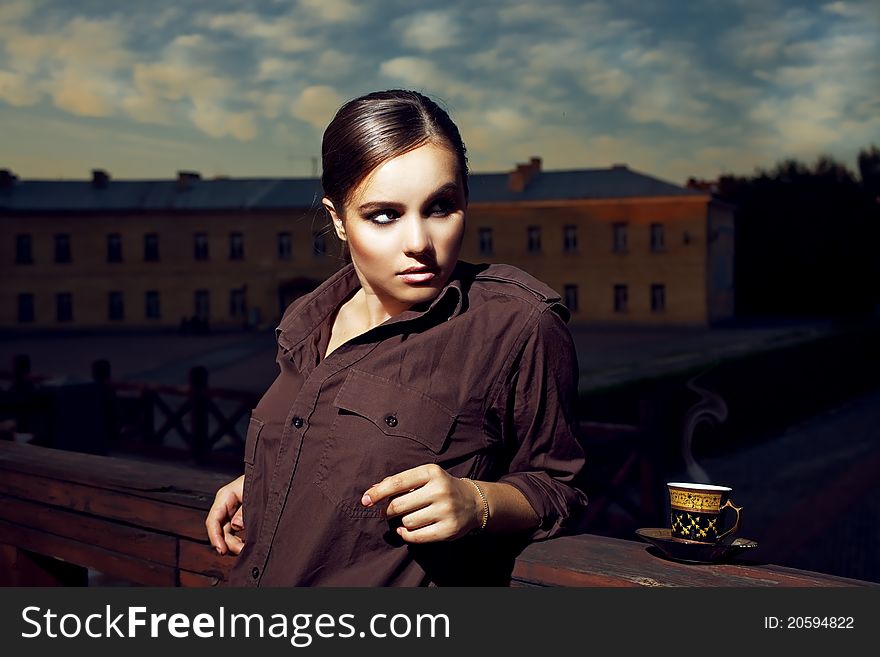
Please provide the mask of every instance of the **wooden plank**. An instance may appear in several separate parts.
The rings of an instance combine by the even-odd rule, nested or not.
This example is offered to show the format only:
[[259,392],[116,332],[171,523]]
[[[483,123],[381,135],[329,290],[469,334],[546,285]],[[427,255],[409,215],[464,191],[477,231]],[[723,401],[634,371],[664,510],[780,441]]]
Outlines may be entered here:
[[0,520],[0,533],[7,542],[12,542],[17,547],[82,566],[93,568],[109,575],[135,583],[147,586],[178,586],[177,572],[175,568],[135,558],[125,554],[96,547],[90,544],[52,535],[30,528]]
[[220,556],[210,544],[181,539],[179,547],[179,566],[182,570],[186,570],[225,580],[235,561],[235,556]]
[[180,586],[183,587],[205,588],[218,586],[222,583],[219,578],[182,570],[180,572]]
[[143,527],[200,540],[206,537],[204,521],[206,511],[94,487],[10,471],[6,471],[0,479],[0,493],[25,500],[30,500],[128,523],[134,526]]
[[88,570],[78,565],[68,563],[39,554],[21,549],[13,545],[0,544],[0,586],[7,587],[46,587],[69,586],[86,586],[88,582]]
[[50,479],[56,479],[95,486],[202,509],[206,511],[210,508],[217,490],[233,478],[228,474],[175,465],[80,453],[0,440],[0,491],[5,472],[27,473]]
[[560,537],[549,541],[534,543],[523,550],[517,561],[514,575],[523,581],[541,585],[560,586],[582,585],[572,583],[595,581],[598,586],[629,586],[634,583],[640,586],[691,586],[736,587],[805,586],[810,587],[833,586],[880,586],[876,584],[812,572],[740,561],[726,564],[684,564],[662,558],[646,543],[586,534],[577,536]]
[[111,550],[149,561],[153,561],[173,567],[177,565],[177,541],[175,537],[140,528],[123,525],[114,521],[13,498],[0,494],[0,519],[9,522]]

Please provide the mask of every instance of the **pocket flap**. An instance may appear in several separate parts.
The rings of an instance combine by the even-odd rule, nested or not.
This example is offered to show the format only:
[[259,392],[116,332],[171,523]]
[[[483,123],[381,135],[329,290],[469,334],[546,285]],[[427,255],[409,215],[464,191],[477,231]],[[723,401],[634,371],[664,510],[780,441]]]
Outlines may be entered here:
[[441,451],[456,417],[450,409],[425,394],[387,379],[358,370],[350,370],[334,402],[334,406],[361,416],[369,420],[386,435],[401,436],[418,442],[437,454]]
[[244,459],[245,463],[252,464],[255,462],[255,458],[256,450],[259,439],[259,435],[264,425],[263,421],[251,415],[248,425],[245,444]]

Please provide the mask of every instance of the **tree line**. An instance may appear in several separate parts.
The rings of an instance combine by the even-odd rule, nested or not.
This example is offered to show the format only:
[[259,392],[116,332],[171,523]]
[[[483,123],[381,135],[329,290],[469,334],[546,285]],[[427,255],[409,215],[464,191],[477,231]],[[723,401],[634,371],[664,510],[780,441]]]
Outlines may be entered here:
[[741,316],[861,317],[880,314],[880,149],[872,145],[859,151],[857,173],[830,157],[822,156],[811,166],[793,159],[782,161],[769,171],[760,169],[752,176],[725,175],[719,178],[715,195],[736,207],[736,254],[735,259],[736,313]]

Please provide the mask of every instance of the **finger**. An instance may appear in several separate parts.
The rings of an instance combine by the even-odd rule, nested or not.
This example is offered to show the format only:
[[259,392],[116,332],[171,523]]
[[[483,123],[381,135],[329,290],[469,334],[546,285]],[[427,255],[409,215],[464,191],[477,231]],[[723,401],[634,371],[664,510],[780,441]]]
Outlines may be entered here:
[[232,531],[228,524],[224,529],[224,539],[229,552],[235,555],[238,555],[243,547],[244,541]]
[[439,467],[434,464],[425,464],[387,477],[367,490],[362,497],[361,503],[368,508],[386,498],[408,492],[420,487],[427,483]]
[[438,522],[442,519],[433,507],[425,507],[406,514],[401,517],[401,526],[405,529],[411,531],[425,527]]
[[427,485],[413,490],[390,498],[384,510],[384,514],[386,518],[392,518],[416,511],[431,506],[435,501],[427,490],[426,492]]
[[223,536],[223,522],[225,518],[223,507],[212,507],[206,520],[206,528],[210,543],[220,554],[225,554],[226,546]]
[[232,518],[231,523],[232,528],[237,531],[241,531],[244,529],[243,510],[243,506],[239,506],[238,510],[235,513]]
[[434,523],[412,530],[402,526],[397,528],[397,532],[401,539],[408,543],[418,544],[423,543],[435,542],[449,538],[448,532],[444,531],[444,523]]

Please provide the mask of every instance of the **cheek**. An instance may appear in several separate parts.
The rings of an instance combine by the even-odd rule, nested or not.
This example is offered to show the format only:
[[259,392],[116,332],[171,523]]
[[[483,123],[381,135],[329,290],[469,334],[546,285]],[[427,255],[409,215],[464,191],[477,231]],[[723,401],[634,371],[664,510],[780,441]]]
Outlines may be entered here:
[[439,240],[442,249],[447,252],[458,251],[462,244],[465,231],[465,225],[463,219],[450,224],[441,234]]
[[400,249],[399,240],[393,234],[394,230],[378,230],[374,231],[357,231],[348,235],[349,250],[353,260],[365,265],[377,263],[389,263],[389,257],[398,254]]

